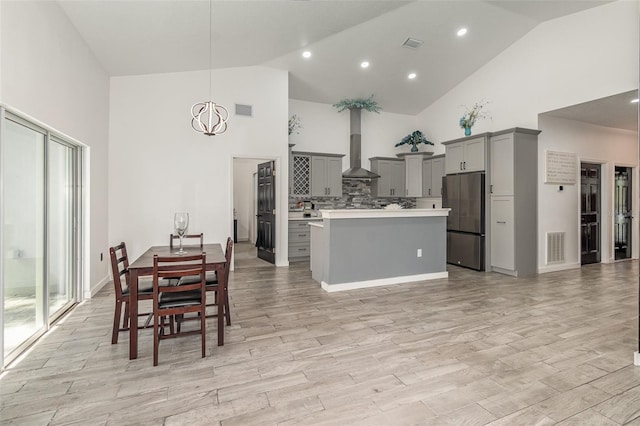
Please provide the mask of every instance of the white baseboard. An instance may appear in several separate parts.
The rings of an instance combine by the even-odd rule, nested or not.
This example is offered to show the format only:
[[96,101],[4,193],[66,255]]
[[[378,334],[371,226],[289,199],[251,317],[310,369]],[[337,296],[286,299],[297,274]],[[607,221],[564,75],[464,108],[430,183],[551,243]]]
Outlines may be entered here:
[[89,299],[90,299],[98,293],[105,285],[111,281],[108,275],[107,275],[94,286],[88,290],[85,290],[84,295],[84,300]]
[[538,273],[540,274],[559,271],[572,269],[576,269],[581,267],[581,265],[578,261],[574,263],[567,263],[555,265],[551,265],[540,267],[538,269]]
[[444,271],[445,272],[440,272],[408,276],[385,278],[381,279],[353,282],[334,284],[329,284],[323,281],[321,283],[322,289],[328,292],[333,292],[357,289],[391,285],[444,278],[448,278],[448,272]]

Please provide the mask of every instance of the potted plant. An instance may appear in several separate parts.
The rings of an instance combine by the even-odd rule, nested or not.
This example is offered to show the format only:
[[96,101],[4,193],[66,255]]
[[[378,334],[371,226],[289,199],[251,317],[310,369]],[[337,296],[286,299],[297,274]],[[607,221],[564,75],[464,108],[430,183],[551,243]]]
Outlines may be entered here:
[[379,113],[381,108],[373,98],[373,93],[371,96],[365,99],[361,98],[355,98],[353,99],[345,98],[332,106],[336,107],[340,113],[346,109],[352,110],[355,109],[363,109],[367,111],[372,112]]
[[425,138],[423,133],[419,130],[417,130],[404,137],[399,143],[395,144],[395,148],[396,147],[407,144],[412,145],[411,152],[418,152],[418,148],[417,145],[421,143],[427,145],[434,145],[433,143]]
[[299,135],[299,133],[298,129],[302,128],[301,121],[297,114],[294,114],[289,118],[288,123],[288,134],[289,136],[293,134],[294,132]]
[[471,136],[471,129],[478,119],[490,118],[490,114],[482,109],[489,103],[483,99],[480,102],[476,102],[470,110],[465,106],[465,114],[460,118],[459,122],[460,128],[465,129],[465,136]]

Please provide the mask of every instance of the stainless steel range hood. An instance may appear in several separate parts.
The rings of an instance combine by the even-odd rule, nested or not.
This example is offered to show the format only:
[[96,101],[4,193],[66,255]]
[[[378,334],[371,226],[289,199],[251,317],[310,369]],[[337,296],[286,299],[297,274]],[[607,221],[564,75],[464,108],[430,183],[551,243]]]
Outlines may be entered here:
[[344,171],[342,175],[343,179],[368,179],[379,178],[380,176],[361,167],[361,109],[357,108],[350,109],[350,168]]

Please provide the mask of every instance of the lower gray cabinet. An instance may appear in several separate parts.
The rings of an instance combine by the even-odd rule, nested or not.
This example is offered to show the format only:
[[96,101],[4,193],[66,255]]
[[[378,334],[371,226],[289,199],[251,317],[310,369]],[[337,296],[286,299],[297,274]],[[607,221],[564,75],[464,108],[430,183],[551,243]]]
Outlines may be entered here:
[[288,231],[289,239],[289,261],[302,261],[309,260],[310,254],[310,227],[308,223],[314,221],[320,222],[323,219],[317,218],[306,218],[302,220],[289,220],[289,227]]

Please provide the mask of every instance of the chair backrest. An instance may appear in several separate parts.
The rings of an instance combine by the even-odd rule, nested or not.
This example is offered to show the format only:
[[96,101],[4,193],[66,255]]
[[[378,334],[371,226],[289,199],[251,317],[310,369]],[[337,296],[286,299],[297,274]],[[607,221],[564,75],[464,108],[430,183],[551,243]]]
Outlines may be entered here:
[[125,243],[121,242],[120,244],[109,249],[110,255],[113,279],[117,299],[122,297],[123,288],[122,277],[125,277],[124,285],[128,285],[128,269],[129,265],[127,252]]
[[[153,284],[154,304],[157,304],[159,293],[164,292],[170,292],[175,293],[196,290],[201,290],[203,298],[205,294],[206,276],[206,253],[194,255],[175,257],[161,257],[154,254],[153,279]],[[160,286],[159,281],[163,278],[179,278],[186,276],[198,276],[202,279],[197,283],[172,286]]]
[[[199,233],[201,234],[185,234],[183,237],[183,241],[186,239],[199,239],[200,241],[200,247],[203,247],[203,233]],[[174,240],[179,240],[179,235],[174,234],[170,234],[170,246],[171,250],[173,248]]]

